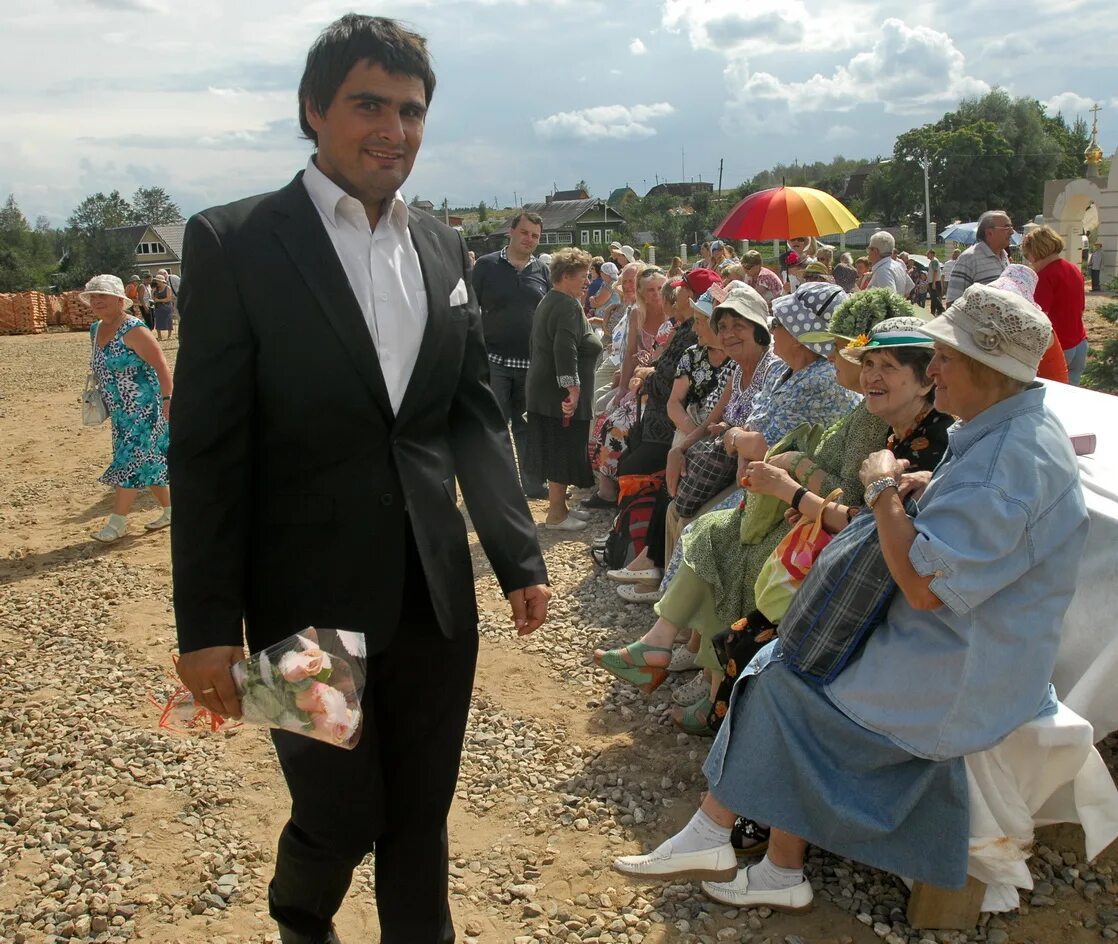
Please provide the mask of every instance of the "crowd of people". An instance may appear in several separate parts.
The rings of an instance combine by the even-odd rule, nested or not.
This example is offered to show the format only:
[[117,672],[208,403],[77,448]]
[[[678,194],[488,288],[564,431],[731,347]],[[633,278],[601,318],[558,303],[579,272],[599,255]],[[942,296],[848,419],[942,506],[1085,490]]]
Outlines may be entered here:
[[[965,754],[986,749],[1052,705],[1048,682],[1087,527],[1071,441],[1044,404],[1042,378],[1076,383],[1085,353],[1083,273],[1062,259],[1060,236],[1044,225],[1025,236],[1022,265],[1009,260],[1012,223],[1003,211],[983,214],[976,244],[941,263],[934,248],[920,261],[898,251],[891,233],[877,232],[857,259],[805,237],[791,239],[773,268],[754,250],[738,256],[727,241],[703,243],[694,266],[675,258],[669,270],[637,260],[631,247],[613,244],[606,259],[569,247],[551,253],[546,280],[539,278],[527,243],[539,238],[540,219],[524,212],[511,220],[509,249],[479,259],[473,275],[487,336],[492,321],[504,339],[514,324],[522,337],[525,416],[511,416],[525,495],[548,497],[546,529],[580,533],[607,510],[613,524],[593,541],[593,553],[623,600],[655,607],[648,632],[626,645],[593,653],[598,666],[649,694],[673,673],[694,673],[672,692],[674,722],[689,735],[716,737],[704,768],[711,790],[685,829],[648,854],[616,859],[616,870],[655,881],[703,880],[708,895],[727,904],[797,911],[811,907],[812,890],[802,872],[807,842],[905,876],[956,888],[965,881],[967,848]],[[852,658],[823,685],[799,672],[781,644],[799,631],[796,601],[808,608],[839,556],[839,535],[878,546],[882,572],[897,589]],[[790,547],[801,571],[777,599],[772,574],[789,569]],[[739,871],[735,854],[767,852],[760,862]],[[1032,527],[1042,519],[1058,522],[1041,539]],[[827,615],[839,628],[854,618],[845,610]],[[507,351],[491,344],[490,360],[499,367]]]
[[148,271],[131,275],[125,288],[132,316],[141,320],[150,332],[154,330],[157,340],[171,339],[174,332],[174,315],[181,277],[162,267],[153,275]]

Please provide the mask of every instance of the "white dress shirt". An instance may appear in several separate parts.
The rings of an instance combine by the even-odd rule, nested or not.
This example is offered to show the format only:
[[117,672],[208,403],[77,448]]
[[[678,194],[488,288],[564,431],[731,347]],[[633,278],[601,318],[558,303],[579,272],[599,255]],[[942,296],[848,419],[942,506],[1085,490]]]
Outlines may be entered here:
[[428,315],[427,295],[418,256],[408,230],[408,209],[399,191],[388,201],[375,229],[371,229],[365,210],[360,201],[346,193],[318,169],[312,157],[304,174],[303,183],[323,222],[365,319],[374,342],[394,413],[398,413],[416,362]]

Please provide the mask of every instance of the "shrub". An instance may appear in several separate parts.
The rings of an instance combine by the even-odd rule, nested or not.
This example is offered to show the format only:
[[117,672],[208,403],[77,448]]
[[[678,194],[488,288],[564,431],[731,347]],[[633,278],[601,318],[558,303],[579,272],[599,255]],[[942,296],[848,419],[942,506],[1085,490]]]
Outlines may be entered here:
[[1118,393],[1118,339],[1107,340],[1101,349],[1094,349],[1089,352],[1088,361],[1081,379],[1084,386],[1103,392],[1110,393]]
[[1100,306],[1096,309],[1096,313],[1108,321],[1113,323],[1118,322],[1118,303],[1107,303]]

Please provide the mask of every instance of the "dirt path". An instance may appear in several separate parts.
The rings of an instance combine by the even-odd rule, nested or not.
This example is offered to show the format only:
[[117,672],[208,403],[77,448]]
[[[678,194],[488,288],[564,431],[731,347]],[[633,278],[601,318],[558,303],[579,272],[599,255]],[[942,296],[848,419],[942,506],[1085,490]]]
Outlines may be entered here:
[[[139,501],[128,538],[107,549],[89,539],[109,510],[110,492],[95,481],[109,459],[109,428],[82,428],[78,400],[89,343],[83,333],[0,339],[0,697],[0,941],[256,942],[273,939],[264,897],[275,840],[286,814],[286,794],[265,734],[248,728],[189,738],[158,732],[148,692],[165,693],[173,644],[168,533],[144,534],[140,524],[156,513],[150,497]],[[656,844],[690,816],[703,785],[699,769],[708,742],[676,733],[667,716],[669,691],[647,699],[609,682],[587,659],[596,644],[634,637],[649,620],[649,609],[623,605],[591,568],[584,539],[543,539],[557,595],[552,625],[534,637],[518,641],[507,628],[504,604],[478,548],[474,554],[483,614],[481,660],[457,799],[451,816],[452,904],[460,939],[488,942],[552,941],[648,944],[671,941],[872,942],[880,938],[851,908],[836,907],[840,892],[818,894],[814,913],[799,917],[742,913],[707,902],[694,886],[629,886],[607,867],[612,855]],[[1098,940],[1107,913],[1118,914],[1109,853],[1095,873],[1079,865],[1102,892],[1089,902],[1071,879],[1056,882],[1052,905],[994,920],[978,939],[1066,944]],[[871,901],[876,922],[896,920],[905,898],[892,879],[818,853],[811,872],[828,889],[850,882],[850,902]],[[378,940],[369,865],[363,866],[338,920],[346,942]],[[1077,831],[1065,827],[1043,833],[1051,851],[1082,857]]]

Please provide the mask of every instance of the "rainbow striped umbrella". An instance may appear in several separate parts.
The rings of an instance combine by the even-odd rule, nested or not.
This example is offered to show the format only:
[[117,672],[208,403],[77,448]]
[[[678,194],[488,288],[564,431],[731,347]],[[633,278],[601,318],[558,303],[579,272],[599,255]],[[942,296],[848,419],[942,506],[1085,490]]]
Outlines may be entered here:
[[820,236],[846,232],[860,226],[859,222],[841,202],[828,193],[812,188],[783,186],[750,194],[739,202],[713,232],[717,238],[762,240],[787,239],[799,236]]

